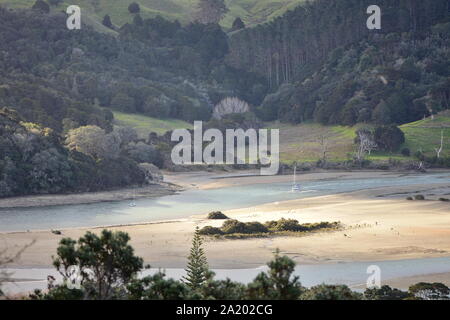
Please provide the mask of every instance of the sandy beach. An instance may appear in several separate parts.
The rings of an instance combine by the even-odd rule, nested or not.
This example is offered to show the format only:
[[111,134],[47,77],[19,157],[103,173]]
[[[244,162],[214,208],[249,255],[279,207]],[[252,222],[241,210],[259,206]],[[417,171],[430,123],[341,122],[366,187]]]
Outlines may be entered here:
[[[436,200],[440,196],[450,194],[450,182],[440,184],[376,189],[326,196],[272,203],[224,212],[230,217],[242,221],[257,221],[262,222],[284,218],[296,219],[303,223],[325,221],[339,221],[345,226],[344,230],[325,233],[319,233],[298,237],[273,237],[238,240],[206,239],[205,247],[211,268],[249,268],[261,266],[271,259],[273,253],[277,248],[301,264],[328,263],[347,261],[371,261],[413,258],[450,256],[450,203]],[[145,224],[109,227],[113,230],[119,230],[129,233],[131,237],[131,243],[137,254],[153,267],[176,268],[184,268],[192,234],[196,226],[220,226],[224,221],[207,220],[205,216],[192,216],[186,219]],[[26,251],[13,267],[49,267],[59,241],[63,237],[78,238],[88,230],[99,232],[102,228],[80,228],[63,230],[60,236],[47,231],[18,232],[0,234],[0,246],[15,250],[35,240],[34,245]],[[200,174],[189,173],[183,178],[184,184],[199,188],[219,187],[236,183],[272,182],[291,178],[287,176],[264,177],[224,178],[211,180]],[[390,176],[398,173],[363,172],[347,173],[325,173],[306,174],[302,179],[341,179],[385,174]],[[409,201],[405,199],[407,195],[414,195],[418,190],[430,200],[420,201]]]
[[173,194],[178,191],[182,191],[182,188],[176,185],[169,183],[162,183],[158,184],[154,184],[141,187],[127,188],[105,191],[82,193],[63,194],[35,195],[5,198],[0,199],[0,208],[19,208],[32,207],[55,206],[61,205],[88,204],[102,202],[117,201],[142,198],[159,197]]

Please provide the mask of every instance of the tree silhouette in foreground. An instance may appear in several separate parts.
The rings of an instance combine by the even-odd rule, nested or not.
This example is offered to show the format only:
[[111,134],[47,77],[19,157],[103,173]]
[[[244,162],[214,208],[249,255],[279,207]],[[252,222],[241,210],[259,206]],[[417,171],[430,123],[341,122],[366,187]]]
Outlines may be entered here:
[[199,227],[197,225],[195,232],[194,237],[192,241],[192,246],[190,250],[190,254],[188,258],[188,264],[186,270],[186,275],[183,279],[184,283],[194,290],[199,289],[208,277],[209,270],[205,253],[202,247],[203,241],[200,235],[199,231]]
[[[125,287],[137,274],[143,267],[143,259],[134,255],[134,250],[128,243],[130,239],[129,234],[122,232],[114,232],[107,230],[103,230],[100,236],[90,232],[88,232],[77,241],[70,238],[66,238],[62,239],[57,250],[57,257],[53,257],[53,263],[57,270],[63,277],[65,283],[71,282],[76,275],[84,293],[84,299],[97,299],[101,300],[123,298],[125,297]],[[78,274],[73,275],[73,267],[75,266]]]

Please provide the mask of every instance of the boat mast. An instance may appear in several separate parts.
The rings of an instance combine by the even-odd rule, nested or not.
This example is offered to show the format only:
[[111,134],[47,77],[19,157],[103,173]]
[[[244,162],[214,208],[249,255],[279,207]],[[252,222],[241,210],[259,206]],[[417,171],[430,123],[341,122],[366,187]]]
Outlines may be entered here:
[[296,164],[294,167],[294,181],[293,183],[295,186],[296,182]]

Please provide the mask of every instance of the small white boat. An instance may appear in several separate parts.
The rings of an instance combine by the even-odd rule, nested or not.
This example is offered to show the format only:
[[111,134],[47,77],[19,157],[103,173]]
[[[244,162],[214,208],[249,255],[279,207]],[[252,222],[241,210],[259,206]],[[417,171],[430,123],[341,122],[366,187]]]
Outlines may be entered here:
[[296,183],[296,166],[294,166],[294,174],[292,188],[291,190],[292,192],[296,192],[301,191],[301,187],[300,184]]
[[136,196],[135,195],[135,191],[133,191],[133,198],[131,202],[129,203],[129,207],[136,207],[136,203],[135,200]]

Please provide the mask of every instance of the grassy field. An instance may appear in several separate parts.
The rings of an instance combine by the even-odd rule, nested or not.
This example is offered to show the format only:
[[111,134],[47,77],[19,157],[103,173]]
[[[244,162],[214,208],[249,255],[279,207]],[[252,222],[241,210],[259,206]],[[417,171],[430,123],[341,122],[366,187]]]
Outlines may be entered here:
[[443,156],[450,156],[450,111],[441,114],[433,119],[429,118],[411,123],[403,125],[399,128],[405,133],[406,139],[405,147],[409,148],[413,153],[420,150],[427,154],[435,154],[435,148],[439,148],[441,137],[441,131],[443,131],[444,141],[444,145],[442,153]]
[[[332,161],[343,161],[351,158],[355,150],[354,141],[356,131],[361,125],[352,127],[340,126],[325,126],[315,123],[305,123],[298,125],[291,125],[277,122],[267,123],[267,128],[280,129],[280,160],[285,163],[300,162],[315,162],[322,157],[322,136],[327,153],[327,160]],[[444,147],[441,156],[450,156],[450,111],[434,117],[434,119],[429,118],[400,126],[400,129],[404,132],[406,141],[400,149],[409,147],[411,155],[420,150],[430,156],[435,154],[434,149],[440,146],[441,129],[444,133]],[[170,130],[178,128],[192,128],[192,125],[181,120],[171,119],[162,120],[135,114],[129,114],[114,112],[116,124],[135,128],[138,132],[140,137],[146,138],[150,132],[155,132],[161,135]],[[412,158],[403,156],[399,152],[391,153],[374,151],[367,159],[374,160],[386,160],[390,159],[407,160]]]
[[150,132],[155,132],[161,135],[168,131],[173,130],[179,128],[192,128],[192,125],[184,121],[175,119],[169,119],[165,120],[153,118],[141,115],[133,114],[127,114],[119,112],[114,112],[115,122],[116,125],[133,127],[137,130],[139,137],[143,138],[147,138]]
[[[323,137],[327,144],[327,158],[331,161],[342,161],[351,158],[351,154],[355,151],[354,141],[355,133],[359,126],[352,127],[336,126],[324,126],[314,123],[308,123],[294,126],[285,124],[271,123],[268,128],[280,128],[280,153],[281,161],[287,163],[291,163],[295,161],[302,162],[314,162],[321,158],[322,152],[321,137]],[[439,148],[442,129],[444,134],[444,147],[441,156],[450,156],[450,112],[446,112],[436,116],[433,119],[429,118],[415,122],[402,125],[400,129],[404,132],[406,141],[400,149],[405,148],[410,148],[411,155],[420,150],[430,156],[435,154],[435,148]],[[399,153],[375,152],[367,159],[374,160],[386,160],[390,159],[403,160],[412,159]]]
[[[131,2],[135,1],[140,4],[142,17],[153,17],[159,15],[172,20],[176,19],[183,23],[186,23],[192,20],[192,15],[198,0],[65,0],[56,10],[65,10],[69,4],[79,5],[84,13],[89,16],[89,21],[96,20],[97,24],[102,19],[105,14],[109,14],[114,24],[120,26],[128,22],[132,21],[132,16],[128,11],[128,6]],[[282,14],[288,10],[293,8],[305,0],[225,0],[229,11],[221,23],[225,27],[229,28],[236,17],[240,17],[248,25],[252,25],[264,22]],[[12,7],[31,7],[35,0],[0,0],[0,4],[6,4]]]

